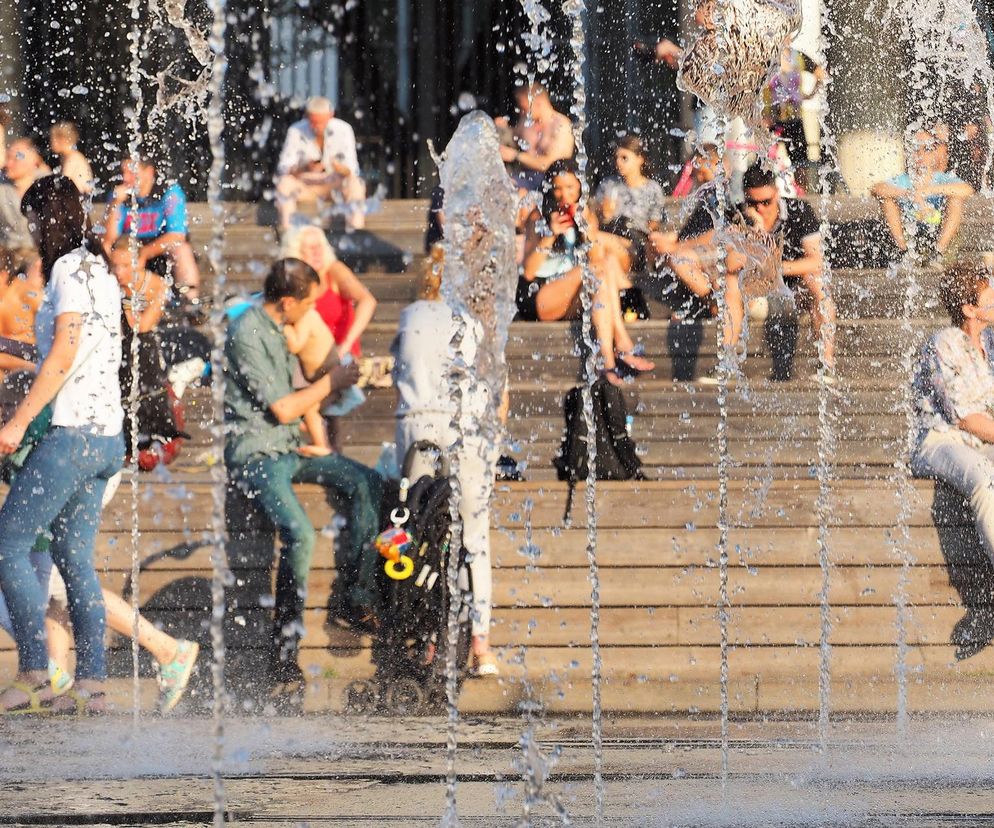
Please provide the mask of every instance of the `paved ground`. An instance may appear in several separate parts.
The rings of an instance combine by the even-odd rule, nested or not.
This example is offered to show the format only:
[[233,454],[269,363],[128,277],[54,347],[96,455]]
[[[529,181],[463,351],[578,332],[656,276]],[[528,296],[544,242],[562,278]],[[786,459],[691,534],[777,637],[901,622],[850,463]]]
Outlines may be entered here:
[[[619,719],[605,723],[605,824],[612,826],[965,826],[994,825],[994,768],[990,761],[994,722],[959,719],[913,722],[906,742],[898,741],[891,722],[835,722],[828,752],[819,753],[812,723],[746,722],[731,725],[730,779],[723,793],[717,723],[713,720]],[[226,790],[233,823],[255,826],[421,826],[441,824],[446,802],[445,722],[434,719],[350,719],[323,716],[297,719],[246,719],[229,722],[226,729]],[[0,721],[0,825],[203,825],[212,819],[212,785],[207,773],[212,747],[209,719],[142,720],[136,732],[129,716],[77,722]],[[456,797],[461,826],[594,825],[595,806],[589,721],[575,718],[535,724],[535,741],[521,738],[529,726],[521,719],[486,719],[461,722]]]

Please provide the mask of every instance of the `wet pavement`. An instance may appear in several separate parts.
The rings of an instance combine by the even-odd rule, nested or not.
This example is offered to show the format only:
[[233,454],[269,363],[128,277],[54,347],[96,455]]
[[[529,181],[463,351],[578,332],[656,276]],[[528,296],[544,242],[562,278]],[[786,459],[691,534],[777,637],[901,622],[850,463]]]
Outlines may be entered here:
[[[897,738],[893,721],[834,721],[824,753],[812,722],[740,722],[730,725],[729,777],[723,787],[719,723],[713,719],[621,718],[604,722],[604,824],[632,826],[994,826],[994,768],[989,761],[994,722],[969,718],[913,721],[904,740]],[[231,823],[258,826],[349,825],[439,825],[446,806],[445,722],[440,719],[402,719],[314,716],[295,719],[238,719],[225,723],[225,787]],[[136,731],[130,715],[80,721],[0,721],[0,825],[209,825],[213,815],[212,726],[210,719],[141,719]],[[456,801],[460,824],[468,826],[596,825],[590,721],[579,718],[532,724],[518,718],[465,719],[459,725]]]

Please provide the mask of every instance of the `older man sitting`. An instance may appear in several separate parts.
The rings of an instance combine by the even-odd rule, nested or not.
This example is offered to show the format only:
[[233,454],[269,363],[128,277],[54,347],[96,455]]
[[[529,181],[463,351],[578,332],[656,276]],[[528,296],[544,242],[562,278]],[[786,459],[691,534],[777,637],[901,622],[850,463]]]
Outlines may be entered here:
[[299,202],[321,202],[329,200],[341,205],[337,209],[345,214],[346,222],[353,229],[364,228],[366,188],[359,172],[355,135],[352,127],[344,121],[336,118],[333,106],[326,97],[313,97],[307,102],[306,117],[290,126],[278,161],[275,183],[281,230],[288,229]]

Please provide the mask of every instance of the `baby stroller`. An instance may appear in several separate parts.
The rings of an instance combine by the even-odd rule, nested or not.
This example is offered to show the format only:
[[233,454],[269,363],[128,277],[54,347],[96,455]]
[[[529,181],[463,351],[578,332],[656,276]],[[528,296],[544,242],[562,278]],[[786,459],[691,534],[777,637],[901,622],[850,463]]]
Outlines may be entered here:
[[[399,482],[387,482],[384,498],[384,523],[389,525],[376,539],[376,546],[385,563],[380,570],[380,627],[374,638],[372,651],[375,673],[373,680],[352,682],[346,689],[345,707],[352,712],[383,712],[400,715],[436,712],[444,708],[446,697],[446,668],[449,639],[449,617],[452,598],[448,580],[451,535],[449,465],[440,448],[429,441],[417,441],[406,452]],[[464,678],[471,640],[471,628],[468,597],[472,585],[464,552],[459,549],[457,611],[458,633],[455,654],[458,683]],[[415,461],[423,454],[435,455],[433,471],[411,482]]]

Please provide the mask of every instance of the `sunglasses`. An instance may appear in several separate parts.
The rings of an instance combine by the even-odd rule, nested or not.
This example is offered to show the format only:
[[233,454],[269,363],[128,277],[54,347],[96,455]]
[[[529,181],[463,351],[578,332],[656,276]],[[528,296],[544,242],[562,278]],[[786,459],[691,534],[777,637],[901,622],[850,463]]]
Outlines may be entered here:
[[771,197],[766,199],[756,199],[746,197],[746,204],[753,207],[762,206],[769,206],[774,202],[775,198]]

